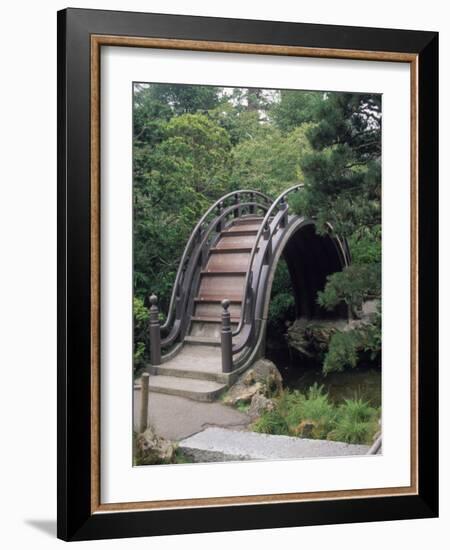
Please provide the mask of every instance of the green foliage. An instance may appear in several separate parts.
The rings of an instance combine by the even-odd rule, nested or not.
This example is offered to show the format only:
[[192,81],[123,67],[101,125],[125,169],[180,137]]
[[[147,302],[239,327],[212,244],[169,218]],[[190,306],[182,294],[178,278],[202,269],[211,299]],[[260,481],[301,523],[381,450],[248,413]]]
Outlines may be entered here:
[[275,334],[279,336],[283,335],[286,329],[285,322],[295,318],[295,303],[293,295],[290,276],[286,262],[281,258],[278,264],[275,274],[272,286],[271,300],[269,305],[268,324],[268,331],[270,335]]
[[[261,416],[252,426],[253,430],[262,433],[296,436],[318,439],[327,439],[352,443],[363,443],[370,444],[378,428],[378,420],[380,411],[359,399],[347,400],[338,406],[331,402],[327,393],[323,393],[323,386],[313,384],[305,395],[296,390],[292,391],[285,390],[275,401],[276,407],[273,411],[264,412]],[[308,430],[305,435],[304,430]]]
[[233,168],[231,178],[232,185],[236,188],[241,188],[244,181],[246,187],[258,189],[266,193],[276,196],[282,191],[298,182],[302,177],[301,163],[303,156],[310,148],[306,136],[307,126],[301,127],[287,135],[283,135],[280,131],[275,128],[265,125],[251,138],[242,140],[234,147],[232,157]]
[[323,365],[323,370],[325,374],[333,371],[342,371],[348,367],[354,368],[357,364],[358,360],[359,337],[358,332],[353,330],[346,332],[337,332],[331,336],[328,350]]
[[314,122],[317,120],[316,116],[316,112],[324,98],[324,94],[319,92],[306,92],[300,93],[296,91],[288,90],[282,90],[280,93],[280,101],[274,105],[270,112],[271,117],[273,117],[275,123],[283,132],[289,132],[306,123]]
[[134,331],[134,337],[133,341],[134,347],[134,351],[133,355],[134,359],[134,370],[136,371],[144,366],[148,344],[148,330],[149,312],[142,299],[135,296],[133,300]]
[[336,427],[328,434],[328,439],[331,439],[348,443],[364,443],[371,444],[374,436],[378,429],[378,420],[379,416],[378,411],[365,402],[359,399],[353,400],[346,400],[344,404],[340,405],[338,411],[338,419],[336,423]]
[[348,237],[361,228],[379,226],[381,221],[381,96],[362,94],[336,93],[327,93],[324,98],[316,107],[315,116],[318,123],[310,127],[307,133],[312,150],[303,157],[302,167],[305,178],[305,191],[302,198],[301,208],[303,213],[317,218],[319,229],[326,230],[327,222],[331,223],[335,231],[341,236]]
[[260,433],[264,433],[274,435],[289,435],[289,429],[288,425],[286,421],[283,417],[278,411],[274,410],[274,411],[265,412],[252,426],[253,431]]
[[342,272],[337,272],[327,277],[327,283],[323,291],[319,291],[318,296],[318,303],[327,310],[332,310],[338,305],[343,302],[349,306],[354,316],[360,317],[363,302],[368,299],[374,299],[380,296],[381,292],[381,265],[378,263],[370,264],[352,264],[344,269]]
[[338,331],[331,336],[327,353],[326,353],[323,365],[323,370],[325,374],[335,371],[340,372],[347,368],[353,368],[357,366],[362,357],[367,357],[372,361],[377,360],[381,353],[381,314],[378,310],[373,316],[370,322],[364,323],[351,330],[344,332]]
[[362,227],[357,231],[351,235],[348,241],[351,252],[352,260],[352,264],[379,264],[381,260],[381,225],[376,225],[371,228],[366,227]]
[[[140,302],[135,308],[135,364],[144,365],[148,352],[146,320],[139,317],[151,292],[158,294],[160,311],[166,313],[180,257],[186,242],[195,224],[210,204],[225,193],[240,188],[254,188],[275,196],[304,178],[306,190],[288,198],[291,211],[317,217],[319,231],[325,231],[329,221],[337,232],[348,239],[354,264],[342,274],[332,275],[318,299],[323,306],[330,309],[344,302],[359,316],[362,300],[380,294],[379,270],[381,251],[381,179],[380,174],[381,130],[380,97],[375,95],[271,90],[164,84],[135,84],[133,106],[134,295]],[[294,305],[287,270],[283,266],[276,275],[269,312],[269,332],[284,333],[284,322],[294,316]],[[366,329],[360,353],[369,353],[376,357],[380,346],[380,326],[376,324]]]

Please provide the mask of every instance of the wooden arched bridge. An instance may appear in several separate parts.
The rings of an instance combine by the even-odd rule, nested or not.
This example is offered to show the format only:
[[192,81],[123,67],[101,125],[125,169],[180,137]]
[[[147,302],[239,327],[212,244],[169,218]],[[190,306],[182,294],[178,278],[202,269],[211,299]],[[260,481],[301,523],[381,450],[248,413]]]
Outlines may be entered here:
[[347,244],[331,231],[325,235],[316,234],[314,220],[291,213],[288,206],[290,196],[301,191],[301,184],[286,190],[275,200],[256,190],[241,190],[227,194],[210,207],[198,223],[189,239],[180,262],[165,323],[160,327],[156,295],[150,298],[150,344],[151,348],[150,391],[180,395],[203,401],[211,401],[227,388],[249,366],[264,354],[268,312],[272,283],[280,256],[284,256],[291,278],[297,317],[313,318],[319,314],[316,298],[317,291],[323,289],[327,275],[342,269],[350,260]]

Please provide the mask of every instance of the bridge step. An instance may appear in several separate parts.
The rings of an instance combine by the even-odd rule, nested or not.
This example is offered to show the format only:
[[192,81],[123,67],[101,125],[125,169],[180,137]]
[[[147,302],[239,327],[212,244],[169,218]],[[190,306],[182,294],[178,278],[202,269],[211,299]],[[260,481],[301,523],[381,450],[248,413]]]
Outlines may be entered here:
[[258,231],[259,227],[253,228],[253,226],[247,225],[242,226],[233,226],[221,232],[221,237],[228,238],[235,236],[245,236],[249,235],[256,236]]
[[186,344],[178,355],[173,358],[170,362],[157,366],[151,366],[151,374],[215,381],[219,383],[228,383],[229,379],[229,375],[222,372],[221,359],[221,355],[220,351],[217,347],[204,345],[198,346]]
[[185,336],[184,340],[185,342],[190,344],[202,346],[205,345],[211,346],[220,347],[221,343],[220,339],[216,337],[205,337],[195,336],[187,335],[189,336]]
[[251,224],[249,225],[255,224],[259,222],[259,224],[263,221],[264,217],[252,216],[246,217],[244,216],[234,221],[234,225],[244,225]]
[[247,253],[251,253],[252,249],[252,247],[230,248],[218,248],[214,247],[209,250],[210,254],[230,254]]
[[210,402],[214,401],[222,392],[226,390],[227,386],[226,384],[208,380],[190,379],[192,378],[160,375],[150,375],[149,380],[149,388],[151,392],[160,393],[184,397],[197,401]]
[[224,277],[233,276],[245,276],[247,272],[242,270],[237,271],[231,270],[217,270],[208,269],[201,271],[201,276],[226,276]]
[[[197,296],[196,301],[201,302],[221,302],[224,298],[223,294],[214,292],[214,288],[211,292],[203,292]],[[242,303],[242,294],[236,294],[236,292],[231,291],[227,293],[226,298],[230,300],[231,303]]]
[[208,337],[216,338],[220,339],[221,329],[221,319],[214,319],[208,322],[197,322],[193,320],[192,321],[189,332],[190,336]]
[[220,250],[229,249],[252,248],[255,242],[255,235],[231,235],[231,234],[225,238],[221,238],[217,244],[215,248]]
[[241,298],[243,293],[245,279],[245,275],[223,274],[216,274],[216,276],[202,276],[201,278],[198,297],[204,297],[207,295],[214,295],[222,298],[237,297]]
[[[198,315],[191,317],[191,321],[193,322],[206,323],[221,323],[221,319],[222,307],[220,310],[220,314],[219,316],[211,315],[204,315],[202,316]],[[239,316],[233,316],[229,319],[231,320],[231,324],[235,324],[239,322]]]
[[225,254],[220,250],[219,253],[215,253],[210,256],[205,269],[206,272],[214,271],[231,272],[247,272],[250,257],[250,253],[243,253],[227,250]]

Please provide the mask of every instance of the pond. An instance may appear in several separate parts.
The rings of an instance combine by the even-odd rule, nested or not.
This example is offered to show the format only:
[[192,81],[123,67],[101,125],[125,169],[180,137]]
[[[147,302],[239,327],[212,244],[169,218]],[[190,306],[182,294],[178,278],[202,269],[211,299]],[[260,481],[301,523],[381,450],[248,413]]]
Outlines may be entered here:
[[360,398],[375,407],[381,407],[381,369],[370,366],[362,366],[342,372],[331,373],[325,376],[322,372],[321,365],[316,362],[309,361],[290,355],[287,349],[281,350],[266,350],[266,357],[275,363],[283,377],[284,387],[304,393],[315,383],[324,386],[324,391],[328,393],[331,401],[338,405],[346,399]]

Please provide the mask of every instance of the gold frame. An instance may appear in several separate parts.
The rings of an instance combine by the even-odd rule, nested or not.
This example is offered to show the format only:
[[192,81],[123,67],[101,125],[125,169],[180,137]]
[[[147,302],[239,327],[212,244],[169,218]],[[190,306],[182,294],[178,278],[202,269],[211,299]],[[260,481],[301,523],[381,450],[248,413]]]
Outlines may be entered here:
[[[91,85],[91,209],[91,432],[91,513],[119,511],[153,510],[252,504],[294,502],[356,498],[417,495],[418,489],[418,251],[418,55],[394,52],[351,50],[221,42],[133,37],[109,35],[91,35],[91,65],[90,69]],[[253,54],[398,62],[410,64],[411,115],[410,119],[411,135],[410,149],[411,153],[411,244],[411,445],[411,485],[406,487],[274,494],[264,495],[117,503],[104,504],[100,503],[100,51],[102,46],[113,46]]]

